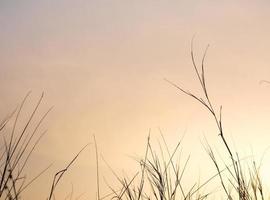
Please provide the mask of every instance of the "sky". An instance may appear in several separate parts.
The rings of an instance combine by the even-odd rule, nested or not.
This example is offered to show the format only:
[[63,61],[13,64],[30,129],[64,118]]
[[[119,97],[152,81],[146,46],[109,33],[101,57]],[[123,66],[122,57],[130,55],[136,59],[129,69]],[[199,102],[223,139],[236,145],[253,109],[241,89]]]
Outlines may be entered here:
[[[32,187],[35,192],[25,191],[26,199],[45,199],[54,173],[66,164],[85,144],[90,143],[89,147],[84,151],[56,193],[60,198],[69,193],[73,184],[74,193],[79,194],[83,193],[83,199],[92,198],[96,195],[95,174],[95,158],[93,142],[93,135],[95,135],[100,153],[115,170],[120,172],[124,171],[132,173],[136,162],[130,157],[143,155],[148,134],[151,128],[151,139],[155,145],[160,138],[159,128],[172,148],[184,134],[183,149],[185,155],[191,155],[190,167],[191,171],[204,174],[202,178],[208,178],[213,171],[204,169],[214,168],[201,143],[203,136],[220,152],[224,151],[213,120],[207,111],[199,104],[165,82],[164,77],[197,94],[202,95],[192,64],[190,54],[191,39],[194,35],[194,50],[196,61],[200,62],[206,46],[210,45],[205,64],[208,89],[215,108],[223,104],[223,116],[225,133],[232,145],[245,156],[253,153],[260,158],[269,145],[270,84],[259,84],[260,80],[270,80],[270,61],[269,57],[270,47],[270,6],[267,0],[250,1],[172,0],[167,1],[157,0],[138,1],[120,0],[43,0],[37,1],[33,0],[15,1],[0,1],[0,89],[1,93],[0,106],[2,119],[19,104],[28,91],[32,91],[22,116],[22,121],[30,112],[41,93],[45,94],[39,113],[43,113],[52,106],[55,106],[41,128],[49,130],[39,145],[32,158],[27,169],[30,177],[51,163],[55,164]],[[101,171],[109,181],[114,182],[113,178],[105,164],[101,160],[100,165]],[[270,155],[266,153],[264,168],[269,168]],[[270,179],[270,174],[265,170],[262,174]],[[109,192],[107,188],[102,193]]]

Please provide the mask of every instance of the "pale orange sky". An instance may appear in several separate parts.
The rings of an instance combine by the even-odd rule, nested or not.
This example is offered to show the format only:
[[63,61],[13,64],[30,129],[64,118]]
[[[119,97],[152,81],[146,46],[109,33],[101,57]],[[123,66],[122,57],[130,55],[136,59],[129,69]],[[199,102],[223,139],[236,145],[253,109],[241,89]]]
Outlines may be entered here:
[[[55,166],[32,187],[37,191],[36,196],[26,199],[44,199],[49,189],[49,183],[45,183],[52,179],[53,173],[77,152],[85,144],[92,141],[92,135],[95,134],[101,152],[114,169],[129,171],[135,162],[128,156],[142,155],[149,129],[151,127],[153,144],[159,137],[158,126],[162,129],[169,144],[174,145],[186,130],[183,149],[187,156],[191,152],[191,165],[201,166],[196,170],[203,172],[205,166],[212,166],[212,162],[199,162],[207,158],[200,141],[204,134],[213,146],[220,145],[214,123],[207,112],[198,103],[183,95],[165,82],[162,78],[167,78],[195,92],[200,92],[191,63],[190,54],[190,43],[192,36],[196,34],[194,46],[198,62],[208,42],[210,46],[206,62],[206,75],[211,97],[217,106],[222,104],[224,109],[224,123],[226,135],[238,144],[239,151],[246,155],[250,153],[251,147],[259,156],[269,146],[270,85],[259,85],[259,81],[263,79],[270,80],[270,23],[270,3],[266,1],[235,1],[179,0],[165,1],[157,0],[141,1],[113,0],[43,0],[39,1],[29,0],[27,1],[6,1],[0,3],[0,89],[1,93],[0,108],[3,117],[19,103],[28,91],[33,90],[27,109],[44,90],[45,94],[44,104],[40,108],[44,111],[54,104],[54,109],[42,127],[50,130],[31,159],[38,171],[48,164],[55,161]],[[74,192],[78,194],[85,191],[85,198],[95,196],[94,148],[90,145],[62,183],[62,189],[55,194],[62,196],[70,191],[70,182],[74,183]],[[105,175],[110,174],[101,161],[101,168]],[[270,160],[270,156],[266,154],[266,167]]]

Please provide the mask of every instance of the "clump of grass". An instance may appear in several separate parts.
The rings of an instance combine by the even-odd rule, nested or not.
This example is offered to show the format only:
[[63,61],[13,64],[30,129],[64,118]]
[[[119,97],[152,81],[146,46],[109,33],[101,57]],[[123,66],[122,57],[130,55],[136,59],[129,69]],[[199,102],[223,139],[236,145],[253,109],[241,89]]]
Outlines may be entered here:
[[[51,108],[42,116],[34,126],[33,131],[29,128],[36,114],[41,103],[43,98],[43,93],[41,96],[35,106],[29,117],[20,131],[17,127],[21,114],[25,102],[30,94],[30,91],[25,97],[22,102],[17,109],[16,109],[2,121],[0,125],[1,137],[2,141],[1,142],[0,172],[0,199],[16,200],[20,199],[22,192],[28,187],[42,174],[49,168],[47,167],[42,171],[31,180],[27,180],[25,175],[24,170],[28,162],[30,157],[40,141],[46,132],[46,130],[40,133],[39,128],[41,124],[51,110]],[[7,129],[6,127],[8,123],[14,123],[11,125],[12,129]],[[13,122],[10,121],[14,115],[15,119]]]
[[203,194],[201,190],[210,180],[200,185],[197,182],[188,189],[183,181],[183,177],[186,171],[186,170],[190,157],[189,155],[185,160],[181,160],[181,153],[179,150],[182,143],[182,139],[180,140],[172,151],[170,151],[168,146],[162,134],[162,144],[158,144],[160,145],[159,151],[155,151],[152,146],[150,140],[150,134],[148,138],[144,158],[140,159],[136,159],[139,165],[139,170],[130,178],[125,177],[123,178],[117,175],[105,161],[105,162],[121,185],[118,189],[112,187],[108,184],[112,192],[110,194],[97,199],[100,200],[105,199],[130,200],[176,200],[180,199],[187,200],[193,199],[200,200],[205,199],[211,194]]
[[[117,189],[110,187],[112,193],[102,198],[98,198],[98,200],[109,198],[113,199],[122,200],[177,200],[182,199],[186,200],[193,199],[207,199],[211,193],[203,193],[201,189],[216,177],[220,179],[220,185],[225,195],[224,199],[254,200],[265,199],[262,181],[259,174],[260,166],[253,160],[251,166],[245,159],[241,159],[238,153],[233,151],[225,136],[223,127],[222,114],[222,105],[216,110],[210,98],[206,82],[205,71],[205,60],[209,46],[205,50],[199,67],[195,61],[193,46],[193,39],[191,45],[191,55],[192,65],[195,71],[197,79],[201,87],[203,96],[196,95],[171,81],[165,79],[168,83],[175,87],[182,93],[194,99],[207,109],[215,123],[217,128],[218,134],[227,153],[224,157],[229,157],[229,163],[223,161],[223,165],[220,164],[212,148],[206,140],[205,149],[213,163],[217,173],[201,184],[194,184],[189,190],[185,191],[184,188],[185,184],[181,181],[185,172],[189,158],[189,156],[181,167],[179,160],[173,160],[181,142],[181,140],[171,153],[163,137],[163,142],[164,146],[160,148],[161,155],[156,153],[153,149],[150,143],[150,137],[148,137],[146,152],[144,158],[139,160],[140,170],[130,178],[121,178],[110,168],[122,187]],[[169,157],[165,160],[164,152]]]
[[[47,131],[40,132],[39,128],[44,120],[52,109],[52,107],[45,112],[37,122],[34,122],[34,118],[35,118],[44,96],[43,92],[31,113],[29,118],[27,118],[25,123],[22,128],[18,128],[18,124],[21,118],[21,113],[26,101],[30,94],[30,91],[25,97],[19,106],[5,118],[1,121],[0,126],[1,141],[0,158],[0,199],[9,200],[17,200],[21,199],[21,194],[51,166],[51,164],[43,170],[32,179],[28,180],[25,173],[25,169],[32,154],[36,148],[38,144]],[[81,149],[77,155],[71,160],[65,168],[57,172],[54,177],[48,199],[49,200],[53,198],[55,189],[58,184],[60,180],[66,172],[75,161],[83,150],[87,145]],[[6,126],[11,123],[11,129]],[[31,125],[34,128],[30,128]]]
[[[107,199],[126,200],[189,200],[193,199],[198,200],[208,199],[211,194],[202,192],[202,188],[210,182],[216,177],[219,177],[220,185],[225,195],[224,199],[254,200],[265,199],[264,191],[262,181],[259,174],[260,166],[254,161],[246,168],[241,158],[238,153],[233,151],[225,136],[223,127],[222,114],[222,105],[216,110],[209,96],[205,74],[205,60],[208,48],[207,46],[199,67],[195,61],[193,46],[193,40],[191,46],[191,53],[192,65],[195,71],[197,79],[201,87],[203,96],[199,96],[166,79],[166,81],[175,87],[184,94],[194,99],[202,105],[210,114],[217,128],[218,134],[226,151],[229,158],[229,163],[220,164],[213,150],[206,140],[205,148],[216,169],[215,174],[207,180],[201,184],[196,183],[187,189],[186,185],[183,181],[189,159],[189,155],[182,163],[177,155],[182,142],[182,138],[171,152],[162,134],[162,142],[158,152],[153,149],[150,140],[150,132],[149,134],[143,159],[137,159],[139,166],[139,170],[132,177],[121,177],[115,173],[105,161],[120,184],[118,188],[111,187],[108,183],[111,193],[102,197],[100,193],[99,180],[99,160],[96,141],[94,137],[96,153],[97,179],[97,200]],[[43,98],[42,94],[23,127],[19,129],[17,124],[21,116],[21,112],[30,93],[28,93],[19,106],[5,118],[0,123],[1,144],[0,155],[0,199],[11,200],[19,200],[23,191],[27,188],[51,166],[48,166],[31,180],[27,179],[24,171],[29,159],[44,135],[47,131],[39,132],[40,126],[52,108],[48,109],[36,123],[33,122]],[[71,160],[65,167],[57,172],[54,176],[49,194],[47,200],[55,199],[54,193],[60,181],[87,145],[86,144]],[[11,129],[6,128],[9,123],[11,124]],[[34,128],[30,130],[30,123]],[[72,191],[70,198],[74,195]]]
[[[246,170],[245,170],[237,152],[233,152],[224,134],[222,116],[222,107],[221,105],[217,111],[214,107],[212,101],[209,96],[207,87],[206,83],[205,70],[205,60],[207,52],[209,45],[207,47],[202,58],[200,66],[200,70],[195,60],[193,46],[193,40],[192,38],[191,47],[191,54],[192,64],[196,74],[197,79],[201,87],[203,95],[202,97],[195,94],[166,79],[165,80],[170,84],[175,87],[181,92],[199,102],[202,106],[206,108],[212,117],[217,127],[218,133],[227,152],[230,158],[231,163],[225,163],[226,170],[229,172],[229,177],[225,177],[223,174],[219,164],[212,149],[208,143],[206,149],[209,156],[213,162],[215,166],[219,176],[221,185],[226,195],[226,199],[232,200],[234,197],[230,189],[232,186],[234,193],[235,191],[239,199],[243,200],[254,199],[264,199],[264,194],[261,179],[259,175],[259,165],[258,167],[254,160],[251,167],[248,167],[248,175],[246,175]],[[230,186],[226,185],[228,180],[229,185]]]

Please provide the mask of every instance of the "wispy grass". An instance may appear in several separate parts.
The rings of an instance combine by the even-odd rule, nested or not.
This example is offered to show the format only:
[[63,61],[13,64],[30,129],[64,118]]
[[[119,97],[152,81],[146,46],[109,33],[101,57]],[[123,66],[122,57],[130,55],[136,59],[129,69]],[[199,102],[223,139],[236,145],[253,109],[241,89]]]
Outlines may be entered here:
[[[191,55],[192,65],[197,79],[201,88],[203,96],[198,96],[188,90],[169,80],[165,79],[168,83],[178,89],[181,93],[186,95],[197,101],[208,111],[216,126],[218,134],[227,153],[226,155],[221,155],[223,163],[219,162],[214,151],[206,139],[204,147],[216,170],[210,178],[200,184],[196,183],[187,190],[183,190],[187,186],[183,183],[182,178],[185,174],[189,157],[185,160],[184,164],[174,159],[175,155],[181,145],[182,139],[175,147],[171,153],[162,133],[163,143],[160,147],[159,154],[152,148],[149,135],[147,142],[146,149],[144,158],[138,160],[140,167],[139,171],[129,178],[126,177],[122,178],[115,173],[107,164],[122,187],[116,189],[109,186],[111,189],[112,193],[100,199],[108,198],[122,200],[153,200],[205,199],[209,197],[212,193],[204,193],[202,189],[216,177],[220,179],[220,186],[224,192],[224,199],[254,200],[265,199],[265,195],[263,190],[263,186],[259,171],[260,171],[261,163],[259,165],[252,159],[251,163],[246,159],[242,159],[237,152],[233,151],[224,133],[222,115],[222,106],[216,109],[209,94],[206,82],[205,69],[205,61],[209,45],[206,48],[202,57],[200,65],[196,63],[192,39],[191,46]],[[229,162],[224,161],[229,157]],[[167,160],[165,155],[167,155]]]
[[[52,108],[50,108],[42,115],[40,119],[34,119],[42,102],[44,96],[43,92],[38,100],[32,111],[30,115],[26,120],[25,124],[20,129],[18,125],[21,118],[26,117],[20,115],[28,98],[31,92],[29,92],[24,98],[18,107],[3,119],[0,124],[1,149],[0,150],[0,199],[9,200],[17,200],[21,199],[21,194],[35,181],[45,172],[46,172],[51,165],[49,165],[45,168],[33,178],[29,180],[25,173],[25,169],[32,154],[35,150],[44,135],[46,134],[47,130],[43,131],[39,130],[42,123],[48,115]],[[61,170],[55,174],[51,189],[49,195],[48,200],[52,199],[55,189],[61,179],[65,173],[78,157],[79,155],[86,146],[68,163],[68,165],[62,170]],[[11,129],[6,126],[10,123],[11,125]],[[30,128],[31,125],[34,128]]]
[[175,200],[182,199],[187,200],[194,199],[198,200],[201,199],[205,199],[211,194],[203,194],[202,189],[208,182],[216,176],[212,177],[201,185],[195,183],[187,189],[187,187],[183,180],[188,164],[190,157],[189,156],[183,160],[180,149],[182,142],[182,138],[171,151],[162,133],[161,132],[162,141],[159,145],[159,149],[157,152],[151,144],[150,138],[150,134],[149,134],[146,146],[144,158],[136,159],[140,170],[135,173],[131,178],[119,176],[110,166],[106,161],[105,162],[114,175],[120,186],[119,188],[112,187],[108,184],[109,188],[111,189],[111,193],[101,198],[102,199],[132,200],[148,200],[152,199],[159,200]]
[[[27,188],[41,175],[49,168],[47,167],[40,173],[31,180],[27,180],[25,175],[24,170],[28,162],[30,157],[36,148],[41,139],[46,132],[46,130],[40,133],[39,128],[41,124],[44,120],[52,108],[48,109],[38,121],[34,126],[34,130],[30,130],[29,126],[32,123],[35,116],[42,101],[44,95],[42,94],[33,109],[30,116],[27,120],[25,124],[22,129],[18,130],[17,127],[18,122],[20,119],[21,112],[25,103],[27,99],[30,94],[30,91],[25,97],[20,105],[9,115],[2,121],[0,127],[2,143],[0,162],[0,199],[6,199],[10,200],[14,199],[16,200],[20,199],[21,193]],[[6,125],[11,122],[12,117],[15,117],[13,124],[11,129],[6,129]]]
[[206,83],[205,70],[205,60],[207,52],[209,45],[207,47],[201,60],[200,67],[196,63],[194,54],[193,45],[193,40],[192,38],[191,47],[191,54],[192,64],[196,74],[197,79],[200,85],[202,90],[203,96],[198,96],[169,80],[165,79],[168,83],[175,87],[182,93],[194,99],[199,102],[202,106],[206,108],[212,117],[217,127],[218,133],[227,152],[230,158],[231,163],[225,163],[226,169],[229,173],[229,177],[225,176],[221,172],[220,165],[217,160],[213,151],[209,144],[206,145],[206,150],[210,158],[213,162],[219,175],[221,185],[226,195],[226,198],[230,200],[234,197],[228,185],[232,186],[233,190],[237,193],[238,199],[244,200],[251,199],[264,199],[264,195],[263,191],[262,182],[259,175],[259,171],[260,167],[253,161],[252,166],[248,167],[248,174],[246,174],[246,170],[244,168],[241,160],[237,152],[233,152],[225,136],[223,128],[222,113],[222,106],[219,106],[218,110],[215,109],[209,95]]
[[[230,144],[224,132],[222,114],[222,106],[216,108],[209,94],[206,81],[205,68],[205,61],[209,45],[205,50],[199,65],[196,63],[193,47],[193,39],[191,45],[191,59],[196,78],[201,88],[202,96],[198,96],[181,86],[165,78],[165,80],[183,94],[187,95],[201,104],[209,113],[217,129],[217,134],[221,139],[226,155],[221,155],[222,162],[220,162],[210,144],[205,140],[204,147],[216,170],[213,175],[203,182],[198,182],[189,187],[182,178],[186,175],[190,156],[183,159],[180,149],[182,142],[182,138],[172,150],[166,142],[166,141],[160,129],[162,140],[159,144],[159,149],[155,150],[151,144],[150,135],[150,131],[145,147],[145,153],[143,157],[136,160],[140,169],[132,175],[122,177],[117,174],[103,158],[104,161],[118,182],[119,187],[113,187],[106,183],[112,192],[103,196],[100,186],[99,157],[97,143],[94,136],[94,140],[96,161],[96,179],[97,187],[96,200],[103,200],[107,199],[124,200],[200,200],[211,198],[212,192],[204,192],[204,188],[208,184],[215,178],[219,178],[220,187],[224,193],[224,199],[254,200],[265,199],[264,185],[260,176],[261,163],[257,164],[254,160],[248,162],[232,149]],[[21,199],[21,194],[48,169],[50,165],[46,167],[38,174],[29,180],[26,178],[25,169],[32,154],[47,131],[40,131],[40,127],[42,123],[52,109],[52,107],[37,120],[36,116],[43,99],[43,93],[39,98],[30,115],[27,119],[23,127],[19,128],[18,124],[21,118],[21,112],[31,92],[29,92],[18,107],[5,117],[0,123],[0,135],[1,139],[0,158],[0,199],[9,200],[17,200]],[[85,146],[71,159],[64,168],[55,173],[48,196],[47,200],[55,199],[54,192],[65,174],[75,162],[80,154],[87,147]],[[73,188],[71,192],[65,199],[73,199]],[[11,123],[11,129],[6,126]],[[30,126],[35,127],[30,130]]]

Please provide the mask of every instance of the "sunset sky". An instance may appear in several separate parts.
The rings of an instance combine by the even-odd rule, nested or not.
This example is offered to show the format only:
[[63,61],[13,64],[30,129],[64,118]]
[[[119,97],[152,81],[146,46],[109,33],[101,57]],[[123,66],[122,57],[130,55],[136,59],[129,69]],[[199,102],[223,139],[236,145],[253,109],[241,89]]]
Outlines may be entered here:
[[[95,173],[95,158],[93,142],[93,133],[96,137],[100,152],[113,169],[120,173],[133,173],[136,163],[131,157],[143,155],[149,130],[153,144],[157,144],[160,138],[159,127],[172,149],[184,134],[183,151],[184,156],[191,155],[190,168],[205,179],[216,171],[203,148],[202,142],[204,135],[210,144],[220,152],[224,151],[213,119],[203,107],[164,81],[166,78],[197,94],[202,95],[192,64],[190,54],[191,39],[195,34],[194,49],[197,62],[201,61],[205,47],[210,44],[206,60],[206,75],[210,96],[216,109],[222,104],[225,134],[232,145],[245,157],[253,152],[259,160],[270,144],[270,83],[259,84],[260,80],[270,80],[270,2],[266,0],[248,1],[222,0],[218,1],[202,0],[136,0],[43,0],[9,1],[5,0],[0,2],[0,110],[2,119],[19,104],[28,91],[32,91],[22,116],[28,116],[36,101],[44,90],[45,96],[39,114],[54,106],[53,110],[40,129],[49,129],[30,161],[27,173],[32,177],[51,163],[55,163],[32,187],[35,192],[31,192],[31,188],[25,192],[26,199],[45,199],[49,191],[49,186],[55,172],[60,169],[87,143],[91,143],[65,177],[56,193],[59,198],[69,193],[73,184],[75,196],[84,193],[82,199],[94,199],[96,194]],[[266,152],[263,163],[265,179],[270,179],[270,154]],[[100,161],[101,172],[110,184],[115,182],[104,162]],[[101,194],[105,194],[110,190],[104,187]]]

